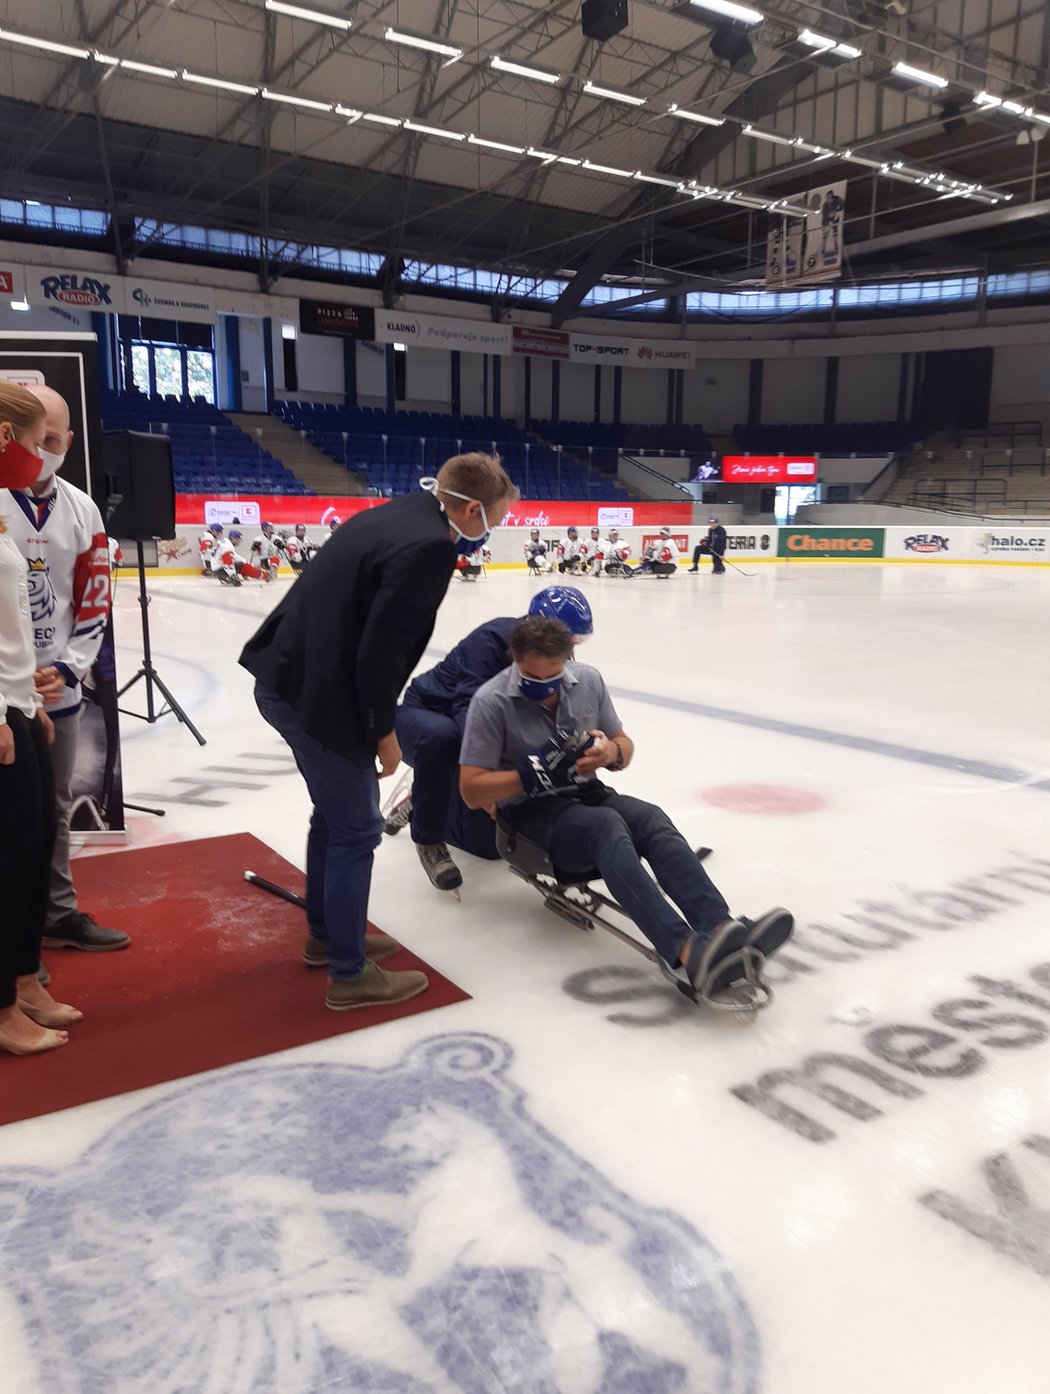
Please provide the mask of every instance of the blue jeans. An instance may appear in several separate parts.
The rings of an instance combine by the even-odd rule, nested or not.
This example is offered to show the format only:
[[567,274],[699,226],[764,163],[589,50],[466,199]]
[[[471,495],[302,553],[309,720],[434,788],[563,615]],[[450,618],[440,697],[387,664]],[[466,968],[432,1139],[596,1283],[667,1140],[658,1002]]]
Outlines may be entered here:
[[411,832],[414,843],[422,845],[449,843],[481,858],[498,859],[495,837],[495,823],[485,811],[468,809],[459,796],[459,754],[462,741],[462,727],[452,716],[429,710],[409,691],[398,710],[395,729],[406,761],[413,769]]
[[[694,852],[663,810],[650,803],[610,791],[604,802],[596,804],[550,798],[515,806],[509,815],[515,829],[546,846],[559,876],[568,879],[598,870],[611,893],[668,964],[677,967],[682,949],[695,932],[705,941],[730,915],[728,906],[704,870]],[[655,881],[642,866],[642,857],[651,865]]]
[[254,697],[264,719],[285,739],[305,780],[313,806],[307,845],[307,917],[311,935],[328,942],[330,978],[341,979],[357,976],[366,966],[365,943],[368,903],[374,851],[381,839],[383,823],[379,813],[377,776],[374,768],[363,768],[326,747],[304,731],[297,713],[271,690],[257,682]]

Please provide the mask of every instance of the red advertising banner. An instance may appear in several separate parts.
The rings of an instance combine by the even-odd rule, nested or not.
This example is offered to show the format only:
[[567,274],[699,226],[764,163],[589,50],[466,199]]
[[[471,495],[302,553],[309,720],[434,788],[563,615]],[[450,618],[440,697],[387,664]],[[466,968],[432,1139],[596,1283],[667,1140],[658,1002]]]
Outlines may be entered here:
[[[243,526],[255,526],[263,520],[282,525],[301,523],[311,526],[324,526],[336,515],[343,521],[359,511],[385,504],[386,499],[360,496],[348,497],[178,494],[176,502],[176,523],[181,526],[196,526],[215,521],[228,525],[236,517]],[[550,527],[555,526],[681,526],[690,524],[693,505],[689,502],[661,503],[608,504],[590,501],[518,501],[502,522],[508,526]]]
[[0,293],[7,294],[13,293],[14,287],[14,273],[9,270],[0,270]]
[[728,483],[796,484],[816,483],[818,460],[816,456],[790,456],[786,455],[766,456],[757,455],[741,456],[726,456],[722,459],[722,481]]

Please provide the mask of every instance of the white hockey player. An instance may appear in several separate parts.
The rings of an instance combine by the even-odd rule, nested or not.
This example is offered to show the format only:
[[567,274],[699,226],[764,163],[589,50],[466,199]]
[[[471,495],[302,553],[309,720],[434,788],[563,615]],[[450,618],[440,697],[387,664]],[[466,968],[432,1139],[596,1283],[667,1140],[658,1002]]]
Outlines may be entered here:
[[603,567],[605,556],[605,550],[598,527],[592,527],[588,538],[583,540],[580,545],[580,551],[583,565],[593,577],[600,575]]
[[224,529],[222,524],[212,524],[201,533],[198,544],[203,576],[209,576],[217,574],[215,563],[219,547],[224,539]]
[[237,586],[242,585],[242,574],[248,564],[238,549],[243,536],[239,529],[232,528],[224,542],[219,543],[216,550],[216,558],[213,565],[221,583]]
[[254,567],[258,568],[264,581],[271,582],[277,578],[280,564],[280,552],[276,535],[272,523],[262,522],[260,534],[251,542],[250,558]]
[[548,573],[551,569],[551,563],[548,552],[547,544],[542,539],[538,528],[532,528],[530,534],[530,539],[524,546],[524,553],[529,570],[536,574]]
[[570,526],[567,530],[566,537],[557,544],[557,566],[560,573],[574,573],[581,569],[583,562],[583,545],[579,537],[578,529],[574,526]]
[[620,538],[620,534],[616,528],[611,528],[604,544],[604,567],[606,575],[629,576],[633,574],[631,569],[627,563],[631,550],[630,546]]
[[665,578],[675,573],[680,552],[672,537],[670,528],[665,526],[660,529],[659,536],[645,547],[643,558],[636,574],[643,573]]
[[330,519],[327,533],[323,534],[316,544],[315,553],[324,545],[341,525],[342,520],[337,514]]
[[488,546],[482,545],[473,552],[466,555],[462,555],[457,558],[455,569],[461,581],[476,581],[484,566],[492,562],[492,552]]

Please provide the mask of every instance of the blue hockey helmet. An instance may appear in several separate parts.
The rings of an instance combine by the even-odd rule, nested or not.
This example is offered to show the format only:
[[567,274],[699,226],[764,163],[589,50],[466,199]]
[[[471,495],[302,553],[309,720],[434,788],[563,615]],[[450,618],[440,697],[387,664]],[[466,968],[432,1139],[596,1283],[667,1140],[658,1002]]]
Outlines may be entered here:
[[569,526],[567,529],[567,535],[571,538],[575,539],[578,535],[578,529],[574,526]]
[[224,529],[222,524],[216,523],[209,525],[209,529],[216,537],[223,533]]
[[593,622],[591,608],[582,591],[573,587],[559,585],[545,588],[534,596],[529,607],[529,614],[546,616],[560,621],[568,627],[577,640],[585,638],[593,634]]
[[232,527],[228,535],[230,541],[236,541],[241,539],[243,535],[240,529]]
[[273,524],[268,521],[263,521],[260,525],[262,533],[268,537],[273,533]]

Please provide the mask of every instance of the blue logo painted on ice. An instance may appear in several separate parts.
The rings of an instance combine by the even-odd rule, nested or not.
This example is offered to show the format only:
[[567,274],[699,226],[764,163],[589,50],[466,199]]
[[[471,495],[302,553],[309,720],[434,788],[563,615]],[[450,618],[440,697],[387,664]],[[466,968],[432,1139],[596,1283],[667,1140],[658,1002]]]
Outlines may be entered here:
[[222,1394],[315,1394],[338,1389],[363,1394],[495,1394],[757,1394],[760,1344],[747,1307],[720,1255],[679,1216],[638,1204],[531,1118],[523,1092],[507,1077],[513,1054],[505,1041],[467,1032],[425,1039],[389,1069],[319,1064],[260,1066],[207,1076],[123,1117],[81,1158],[49,1172],[0,1172],[0,1219],[6,1283],[38,1367],[39,1386],[63,1394],[222,1390]]

